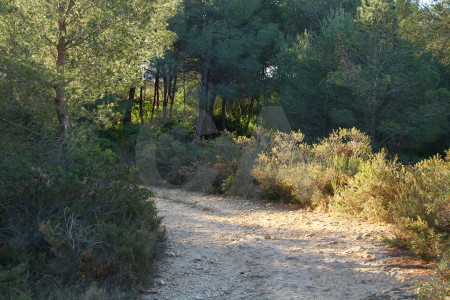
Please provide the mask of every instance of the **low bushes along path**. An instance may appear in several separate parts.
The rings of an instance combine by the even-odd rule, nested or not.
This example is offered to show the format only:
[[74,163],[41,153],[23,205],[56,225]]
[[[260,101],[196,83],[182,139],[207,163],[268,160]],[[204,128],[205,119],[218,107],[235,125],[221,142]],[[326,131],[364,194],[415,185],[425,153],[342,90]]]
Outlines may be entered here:
[[178,190],[157,189],[156,203],[167,231],[166,249],[157,266],[157,277],[142,299],[277,299],[312,299],[316,300],[345,299],[416,299],[414,281],[419,279],[413,276],[432,274],[427,266],[401,252],[387,248],[382,242],[382,237],[392,235],[390,226],[356,221],[327,214],[294,209],[290,207],[261,201],[236,199],[212,196]]

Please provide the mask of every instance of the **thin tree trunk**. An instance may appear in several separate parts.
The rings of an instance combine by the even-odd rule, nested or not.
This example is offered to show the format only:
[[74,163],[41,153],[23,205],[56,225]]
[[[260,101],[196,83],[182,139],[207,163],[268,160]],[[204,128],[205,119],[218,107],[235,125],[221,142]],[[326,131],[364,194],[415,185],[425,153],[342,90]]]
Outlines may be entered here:
[[163,89],[164,87],[163,96],[163,122],[165,122],[167,118],[167,111],[168,99],[170,94],[171,84],[171,77],[167,78],[167,76],[164,76],[163,79]]
[[208,86],[209,63],[209,61],[207,58],[203,64],[202,78],[201,87],[201,93],[199,101],[199,109],[198,118],[196,126],[196,140],[198,140],[203,134],[203,128],[204,122],[206,118],[206,109],[208,101],[208,93],[209,95]]
[[175,95],[177,91],[177,79],[178,73],[176,69],[175,68],[173,79],[172,93],[171,97],[169,113],[169,119],[172,120],[173,120],[173,109],[175,97]]
[[216,132],[216,129],[215,124],[213,119],[214,113],[214,109],[215,101],[217,97],[217,93],[216,92],[212,92],[209,98],[208,112],[207,110],[207,112],[208,116],[206,120],[206,132],[208,139],[213,138],[212,134]]
[[209,99],[208,105],[209,104],[208,110],[208,114],[211,119],[212,119],[214,114],[214,110],[215,100],[217,96],[218,95],[214,92]]
[[143,108],[144,100],[143,96],[144,86],[141,86],[140,90],[139,105],[139,113],[141,124],[144,124],[144,110]]
[[183,77],[183,106],[184,114],[186,114],[186,75],[184,72]]
[[65,88],[64,83],[60,83],[55,85],[55,102],[54,100],[59,126],[60,124],[61,131],[64,135],[67,134],[67,131],[70,125],[69,122],[69,118],[65,102]]
[[158,69],[155,77],[154,88],[154,92],[153,103],[151,113],[151,122],[154,118],[155,106],[158,101],[159,93],[159,71]]
[[152,103],[151,116],[150,120],[153,121],[155,108],[156,104],[156,100],[157,86],[156,82],[155,80],[154,87],[154,95]]
[[160,105],[160,79],[161,79],[159,75],[158,73],[156,81],[157,82],[156,89],[156,97],[157,95],[156,100],[157,98],[156,103],[156,107],[159,111]]
[[221,130],[224,131],[226,130],[226,99],[223,98],[222,101],[221,118]]
[[125,113],[123,120],[123,123],[124,125],[131,122],[132,118],[131,113],[132,115],[132,107],[133,109],[135,95],[136,89],[135,87],[130,87],[129,93],[129,97],[128,102],[126,106]]
[[67,47],[65,35],[66,35],[66,30],[65,9],[63,4],[59,4],[58,9],[58,32],[57,53],[56,66],[59,77],[56,83],[53,87],[55,91],[55,97],[54,101],[56,110],[57,117],[60,128],[63,135],[67,135],[67,131],[70,127],[69,116],[66,106],[66,100],[65,87],[66,83],[65,78],[65,68],[67,53]]

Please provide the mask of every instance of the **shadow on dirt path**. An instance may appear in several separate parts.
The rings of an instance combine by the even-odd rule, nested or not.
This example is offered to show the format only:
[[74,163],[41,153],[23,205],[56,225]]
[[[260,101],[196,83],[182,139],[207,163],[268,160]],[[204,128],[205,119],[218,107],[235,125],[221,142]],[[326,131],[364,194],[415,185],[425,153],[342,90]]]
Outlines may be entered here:
[[323,213],[294,210],[278,205],[268,204],[264,202],[211,196],[178,190],[156,189],[157,194],[156,203],[168,233],[165,254],[158,263],[157,271],[160,277],[156,278],[151,289],[144,294],[142,299],[172,300],[181,299],[309,299],[319,300],[342,299],[416,299],[414,282],[419,280],[431,280],[426,275],[431,274],[429,267],[418,263],[401,264],[381,242],[383,236],[389,236],[392,232],[390,226],[353,221]]

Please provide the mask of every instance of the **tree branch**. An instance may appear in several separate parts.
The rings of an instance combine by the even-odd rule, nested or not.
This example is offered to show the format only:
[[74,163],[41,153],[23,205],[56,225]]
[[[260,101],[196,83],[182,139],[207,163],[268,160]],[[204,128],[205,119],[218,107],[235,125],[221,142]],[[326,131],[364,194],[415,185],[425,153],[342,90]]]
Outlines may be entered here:
[[38,135],[42,135],[42,134],[27,128],[23,126],[12,122],[1,117],[0,116],[0,120],[15,127],[19,128],[34,134]]

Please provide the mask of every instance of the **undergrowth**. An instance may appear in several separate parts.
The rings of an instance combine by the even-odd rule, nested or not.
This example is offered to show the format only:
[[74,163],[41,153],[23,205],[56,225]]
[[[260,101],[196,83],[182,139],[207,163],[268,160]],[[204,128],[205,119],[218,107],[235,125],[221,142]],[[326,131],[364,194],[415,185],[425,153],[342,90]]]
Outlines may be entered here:
[[[51,137],[37,138],[33,143],[28,137],[19,135],[0,146],[0,287],[2,299],[57,299],[60,292],[61,298],[70,299],[70,294],[63,290],[77,290],[78,299],[102,299],[91,295],[94,288],[89,288],[94,282],[98,287],[98,293],[105,294],[104,299],[112,298],[110,291],[119,288],[129,288],[141,282],[151,269],[156,255],[155,245],[162,237],[159,220],[151,192],[132,183],[133,174],[122,166],[117,156],[112,151],[102,151],[95,141],[84,138],[74,129],[66,142]],[[22,138],[28,138],[27,148],[22,146]]]

